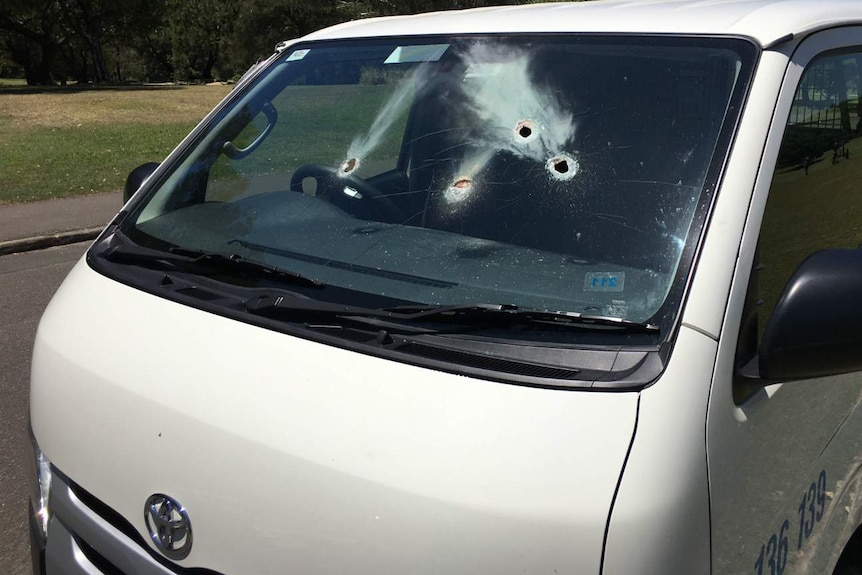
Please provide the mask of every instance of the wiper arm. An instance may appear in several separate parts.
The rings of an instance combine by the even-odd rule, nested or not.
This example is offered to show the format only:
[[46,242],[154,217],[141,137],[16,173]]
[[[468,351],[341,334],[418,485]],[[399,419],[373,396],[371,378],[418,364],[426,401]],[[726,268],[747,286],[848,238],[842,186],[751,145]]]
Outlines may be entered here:
[[118,263],[138,264],[146,267],[174,271],[182,271],[204,275],[216,271],[235,273],[310,287],[324,287],[323,283],[294,272],[243,258],[241,255],[215,253],[179,248],[171,248],[168,252],[127,244],[110,247],[103,255],[107,260]]
[[477,304],[442,306],[399,306],[386,310],[403,314],[411,319],[418,320],[424,319],[435,320],[486,320],[510,324],[540,322],[556,325],[592,325],[622,328],[633,331],[655,333],[659,332],[659,327],[653,324],[638,322],[619,317],[595,315],[569,311],[554,311],[542,309],[522,307],[512,304],[495,304],[477,303]]
[[440,306],[399,306],[390,308],[376,309],[280,296],[263,296],[246,301],[247,311],[260,314],[281,313],[287,318],[310,317],[345,317],[354,316],[380,318],[402,321],[473,322],[503,323],[507,325],[529,323],[542,323],[557,326],[573,326],[596,325],[657,334],[659,327],[653,324],[643,323],[616,317],[581,314],[576,312],[554,311],[521,307],[510,304],[489,304],[481,303],[466,305]]

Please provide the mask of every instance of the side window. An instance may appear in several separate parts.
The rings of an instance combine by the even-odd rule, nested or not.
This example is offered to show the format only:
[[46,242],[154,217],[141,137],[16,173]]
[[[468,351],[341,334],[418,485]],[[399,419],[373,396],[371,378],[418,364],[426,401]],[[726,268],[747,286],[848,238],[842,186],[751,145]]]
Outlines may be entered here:
[[862,120],[862,103],[859,96],[862,55],[862,51],[851,53],[833,53],[814,60],[804,72],[796,92],[786,127],[770,189],[759,238],[758,248],[739,345],[738,361],[743,364],[753,357],[773,309],[792,273],[808,255],[820,250],[832,248],[858,248],[862,242]]

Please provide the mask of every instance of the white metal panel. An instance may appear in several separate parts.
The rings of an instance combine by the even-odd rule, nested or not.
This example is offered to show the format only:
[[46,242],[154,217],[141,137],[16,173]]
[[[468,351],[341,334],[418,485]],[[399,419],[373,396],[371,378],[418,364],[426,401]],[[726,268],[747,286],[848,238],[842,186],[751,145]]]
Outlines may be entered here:
[[[760,164],[764,153],[765,142],[774,114],[778,92],[788,64],[788,55],[778,52],[763,52],[726,169],[717,194],[704,242],[683,314],[683,322],[705,332],[714,338],[718,338],[725,313],[725,307],[738,256],[742,234]],[[782,122],[787,114],[785,109]],[[773,152],[777,155],[777,145]]]
[[[723,327],[710,401],[707,430],[713,533],[713,572],[717,574],[754,573],[762,545],[765,551],[773,534],[780,543],[783,523],[787,519],[788,557],[781,575],[831,573],[844,544],[860,521],[860,472],[862,460],[858,439],[862,434],[862,374],[852,374],[768,386],[740,405],[735,405],[732,394],[737,337],[761,222],[785,125],[795,92],[805,66],[815,55],[838,47],[862,44],[862,27],[819,33],[800,45],[787,70],[748,215]],[[810,538],[800,537],[800,506],[811,483],[817,480],[820,472],[825,470],[828,484],[826,512]],[[763,573],[770,573],[770,567],[764,564]]]
[[602,575],[657,575],[680,574],[693,575],[709,573],[710,545],[709,503],[704,427],[712,366],[715,358],[716,342],[699,332],[682,327],[671,360],[660,381],[641,392],[637,429],[612,512]]
[[598,1],[503,7],[433,13],[425,15],[358,20],[313,33],[306,39],[329,39],[359,36],[395,36],[400,35],[510,32],[517,33],[540,32],[666,33],[679,34],[730,34],[750,36],[765,45],[790,33],[802,34],[816,29],[862,21],[862,3],[857,0],[831,0],[827,2],[815,0],[598,0]]
[[182,564],[206,566],[227,573],[283,573],[285,564],[302,573],[491,573],[556,572],[596,573],[610,502],[634,428],[637,395],[544,390],[471,379],[345,351],[230,320],[156,297],[106,279],[80,262],[50,304],[38,331],[32,379],[32,425],[45,453],[64,472],[143,530],[143,505],[150,493],[163,492],[175,497],[188,509],[195,532],[192,553]]

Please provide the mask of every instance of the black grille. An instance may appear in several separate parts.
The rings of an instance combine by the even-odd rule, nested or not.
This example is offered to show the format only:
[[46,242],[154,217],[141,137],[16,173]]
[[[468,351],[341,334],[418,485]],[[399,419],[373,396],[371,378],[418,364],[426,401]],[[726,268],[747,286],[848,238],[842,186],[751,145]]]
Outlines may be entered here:
[[[184,568],[169,561],[152,550],[144,541],[129,521],[109,506],[73,482],[67,479],[72,491],[79,500],[97,514],[137,544],[151,556],[155,561],[178,575],[223,575],[210,569],[196,567]],[[81,550],[90,561],[107,575],[124,574],[97,551],[76,535],[75,539]]]
[[107,575],[125,575],[122,571],[78,536],[74,536],[75,542],[86,558],[101,572]]

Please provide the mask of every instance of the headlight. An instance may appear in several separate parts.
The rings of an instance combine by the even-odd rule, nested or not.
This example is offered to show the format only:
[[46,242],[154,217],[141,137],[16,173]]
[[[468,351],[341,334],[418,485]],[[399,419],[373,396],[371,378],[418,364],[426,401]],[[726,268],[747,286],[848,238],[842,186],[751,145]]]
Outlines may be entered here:
[[49,504],[50,491],[52,479],[51,462],[45,457],[31,432],[31,443],[33,458],[29,467],[30,475],[30,492],[31,508],[37,526],[41,531],[42,538],[47,538],[48,525],[51,514]]

